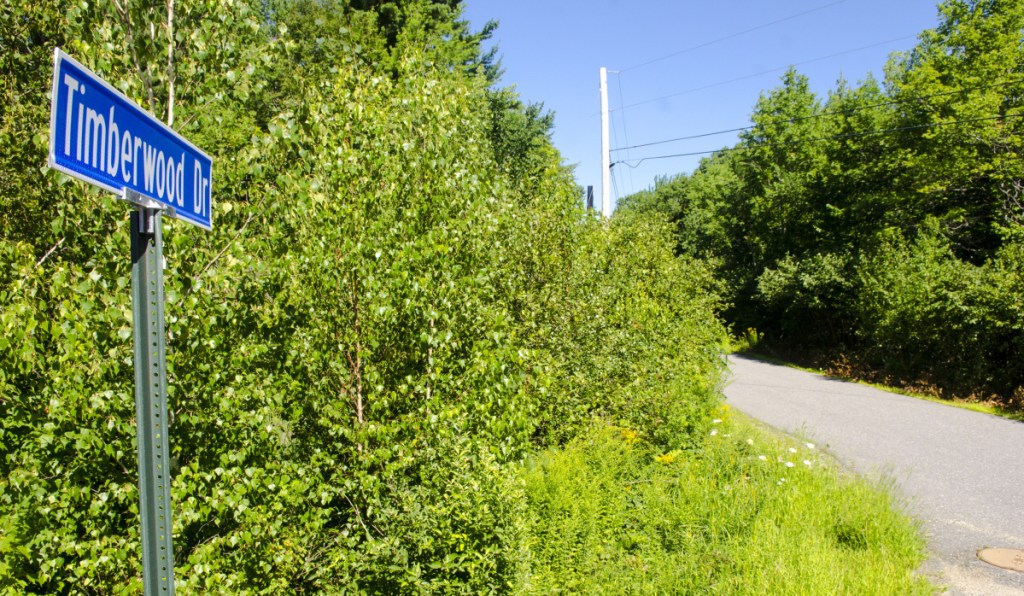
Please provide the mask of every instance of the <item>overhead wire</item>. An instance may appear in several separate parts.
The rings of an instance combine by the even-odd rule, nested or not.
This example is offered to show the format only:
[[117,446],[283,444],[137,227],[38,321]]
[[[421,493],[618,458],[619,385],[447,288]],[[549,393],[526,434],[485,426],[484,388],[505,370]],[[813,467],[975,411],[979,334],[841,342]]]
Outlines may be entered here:
[[712,88],[777,72],[786,70],[793,67],[809,64],[889,44],[899,41],[915,38],[916,34],[891,39],[827,55],[761,71],[754,73],[693,88],[649,99],[623,106],[619,110],[624,110],[687,94],[705,90]]
[[[1024,82],[1024,78],[1003,82],[962,88],[957,90],[910,97],[905,99],[896,99],[878,103],[838,110],[821,112],[813,115],[791,118],[780,118],[774,121],[769,121],[765,124],[786,123],[792,123],[834,116],[843,116],[871,109],[916,102],[937,97],[963,94],[971,91],[1001,87]],[[741,132],[753,129],[754,125],[746,126],[701,133],[610,149],[611,152],[628,150],[714,136],[736,132]]]
[[616,171],[614,168],[615,164],[611,164],[610,177],[612,184],[614,196],[614,203],[617,204],[620,195],[619,192],[617,180]]
[[828,141],[875,136],[880,136],[913,130],[946,126],[967,123],[1024,117],[1024,112],[1020,113],[933,123],[915,125],[858,133],[850,133],[805,139],[781,143],[767,142],[748,145],[741,145],[711,150],[700,151],[645,157],[633,163],[625,160],[615,161],[612,165],[622,164],[635,169],[646,161],[722,153],[750,150],[762,147],[781,147],[802,145]]
[[735,128],[715,131],[673,138],[664,140],[645,143],[624,147],[610,149],[610,152],[622,151],[659,145],[685,140],[689,140],[714,136],[735,132],[740,132],[752,129],[753,125]]
[[[629,144],[628,129],[625,116],[625,111],[619,113],[623,131],[624,140],[627,145]],[[624,98],[622,90],[621,76],[616,76],[620,105],[624,105]],[[632,168],[628,172],[630,193],[635,192],[632,172]],[[612,71],[614,74],[619,75],[619,71]],[[629,158],[629,153],[627,150],[626,157]]]
[[646,61],[620,70],[620,72],[625,72],[633,70],[659,62],[686,53],[700,49],[725,41],[784,22],[843,3],[846,0],[837,0],[837,1],[814,8],[769,22],[706,42],[702,43],[652,59]]
[[[614,164],[609,164],[610,169],[609,176],[612,183],[613,195],[614,201],[617,202],[619,195],[618,182],[615,173]],[[614,121],[611,121],[610,131],[613,142],[618,143],[618,132]]]
[[[620,73],[637,69],[688,52],[708,46],[839,4],[846,0],[839,0],[834,2],[681,50],[616,71],[620,76],[618,80],[620,108],[610,111],[620,113],[627,145],[609,151],[626,151],[626,159],[612,162],[612,180],[617,200],[619,193],[614,165],[623,164],[634,170],[646,161],[747,150],[763,146],[783,146],[891,134],[905,131],[989,120],[1017,118],[1022,117],[1023,113],[908,126],[858,133],[849,133],[782,143],[758,143],[754,145],[740,145],[712,150],[697,151],[654,156],[633,160],[629,154],[629,150],[681,141],[750,130],[755,126],[746,126],[633,145],[629,145],[624,113],[627,109],[752,78],[865,50],[917,37],[913,34],[883,41],[729,79],[625,105]],[[780,118],[778,122],[795,122],[823,117],[847,115],[868,109],[914,102],[929,98],[963,93],[969,89],[951,91],[857,107],[796,118]],[[974,88],[985,88],[1013,84],[1023,79]]]

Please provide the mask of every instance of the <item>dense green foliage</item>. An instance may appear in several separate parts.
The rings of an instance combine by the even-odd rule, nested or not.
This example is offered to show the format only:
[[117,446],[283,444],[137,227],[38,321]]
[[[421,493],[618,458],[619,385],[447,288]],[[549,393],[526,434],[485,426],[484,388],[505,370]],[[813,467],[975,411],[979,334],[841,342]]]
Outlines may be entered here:
[[923,559],[923,544],[913,523],[898,513],[891,489],[837,473],[815,445],[767,435],[742,418],[734,422],[725,413],[702,450],[660,453],[636,438],[629,429],[597,427],[565,448],[542,452],[528,461],[523,471],[533,516],[529,528],[535,558],[522,583],[524,593],[699,594],[933,594],[934,588],[913,572]]
[[739,143],[704,160],[694,173],[669,179],[624,201],[627,211],[661,213],[676,222],[678,251],[710,261],[727,287],[729,307],[724,314],[738,332],[756,327],[772,346],[792,352],[822,352],[845,356],[889,374],[934,384],[944,390],[996,398],[1019,407],[1024,396],[1024,304],[1022,300],[1024,227],[1024,4],[1010,0],[947,0],[940,5],[940,26],[922,33],[914,50],[891,57],[882,85],[871,77],[855,86],[843,81],[823,100],[810,91],[807,79],[791,69],[780,86],[761,96]]
[[498,65],[478,47],[489,31],[471,33],[453,1],[178,0],[164,5],[17,0],[0,7],[0,179],[0,497],[0,592],[136,593],[140,588],[127,208],[109,195],[44,168],[53,46],[60,46],[214,156],[214,232],[164,222],[176,575],[182,592],[482,593],[517,587],[532,558],[525,488],[516,471],[527,453],[568,441],[598,418],[629,427],[661,451],[694,447],[702,440],[717,402],[721,336],[708,267],[674,255],[671,226],[653,217],[598,221],[580,209],[579,193],[547,138],[551,116],[492,85]]

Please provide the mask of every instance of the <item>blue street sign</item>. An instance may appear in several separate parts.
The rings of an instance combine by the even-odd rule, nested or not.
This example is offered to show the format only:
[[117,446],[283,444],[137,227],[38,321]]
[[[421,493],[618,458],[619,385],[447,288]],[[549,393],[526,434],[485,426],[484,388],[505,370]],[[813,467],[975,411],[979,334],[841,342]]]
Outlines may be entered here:
[[132,190],[170,208],[169,214],[206,229],[212,229],[211,208],[211,158],[160,121],[59,49],[55,49],[51,108],[49,166],[53,168],[121,195],[125,189]]

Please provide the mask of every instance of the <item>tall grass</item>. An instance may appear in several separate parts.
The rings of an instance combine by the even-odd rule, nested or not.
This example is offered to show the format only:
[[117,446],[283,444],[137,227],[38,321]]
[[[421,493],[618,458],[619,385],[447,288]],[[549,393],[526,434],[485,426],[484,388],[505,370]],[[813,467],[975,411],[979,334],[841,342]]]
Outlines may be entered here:
[[762,594],[928,594],[934,587],[913,572],[924,559],[923,543],[915,523],[902,514],[890,488],[841,473],[818,449],[807,443],[768,434],[746,419],[731,420],[725,411],[700,451],[656,453],[631,430],[600,425],[562,449],[546,450],[529,461],[522,471],[533,517],[530,526],[531,569],[519,580],[521,593],[689,594],[694,593]]

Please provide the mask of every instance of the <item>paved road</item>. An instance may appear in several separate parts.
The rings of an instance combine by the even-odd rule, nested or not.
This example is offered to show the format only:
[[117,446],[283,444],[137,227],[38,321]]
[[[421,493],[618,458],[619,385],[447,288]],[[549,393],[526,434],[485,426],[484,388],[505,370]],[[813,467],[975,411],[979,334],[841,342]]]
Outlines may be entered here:
[[1024,573],[998,569],[976,559],[977,549],[988,547],[1024,549],[1024,424],[887,392],[741,357],[730,357],[732,378],[725,391],[728,403],[751,416],[784,431],[800,434],[825,447],[844,464],[865,475],[892,477],[907,497],[911,513],[922,519],[933,557],[923,570],[954,595],[1024,595]]

